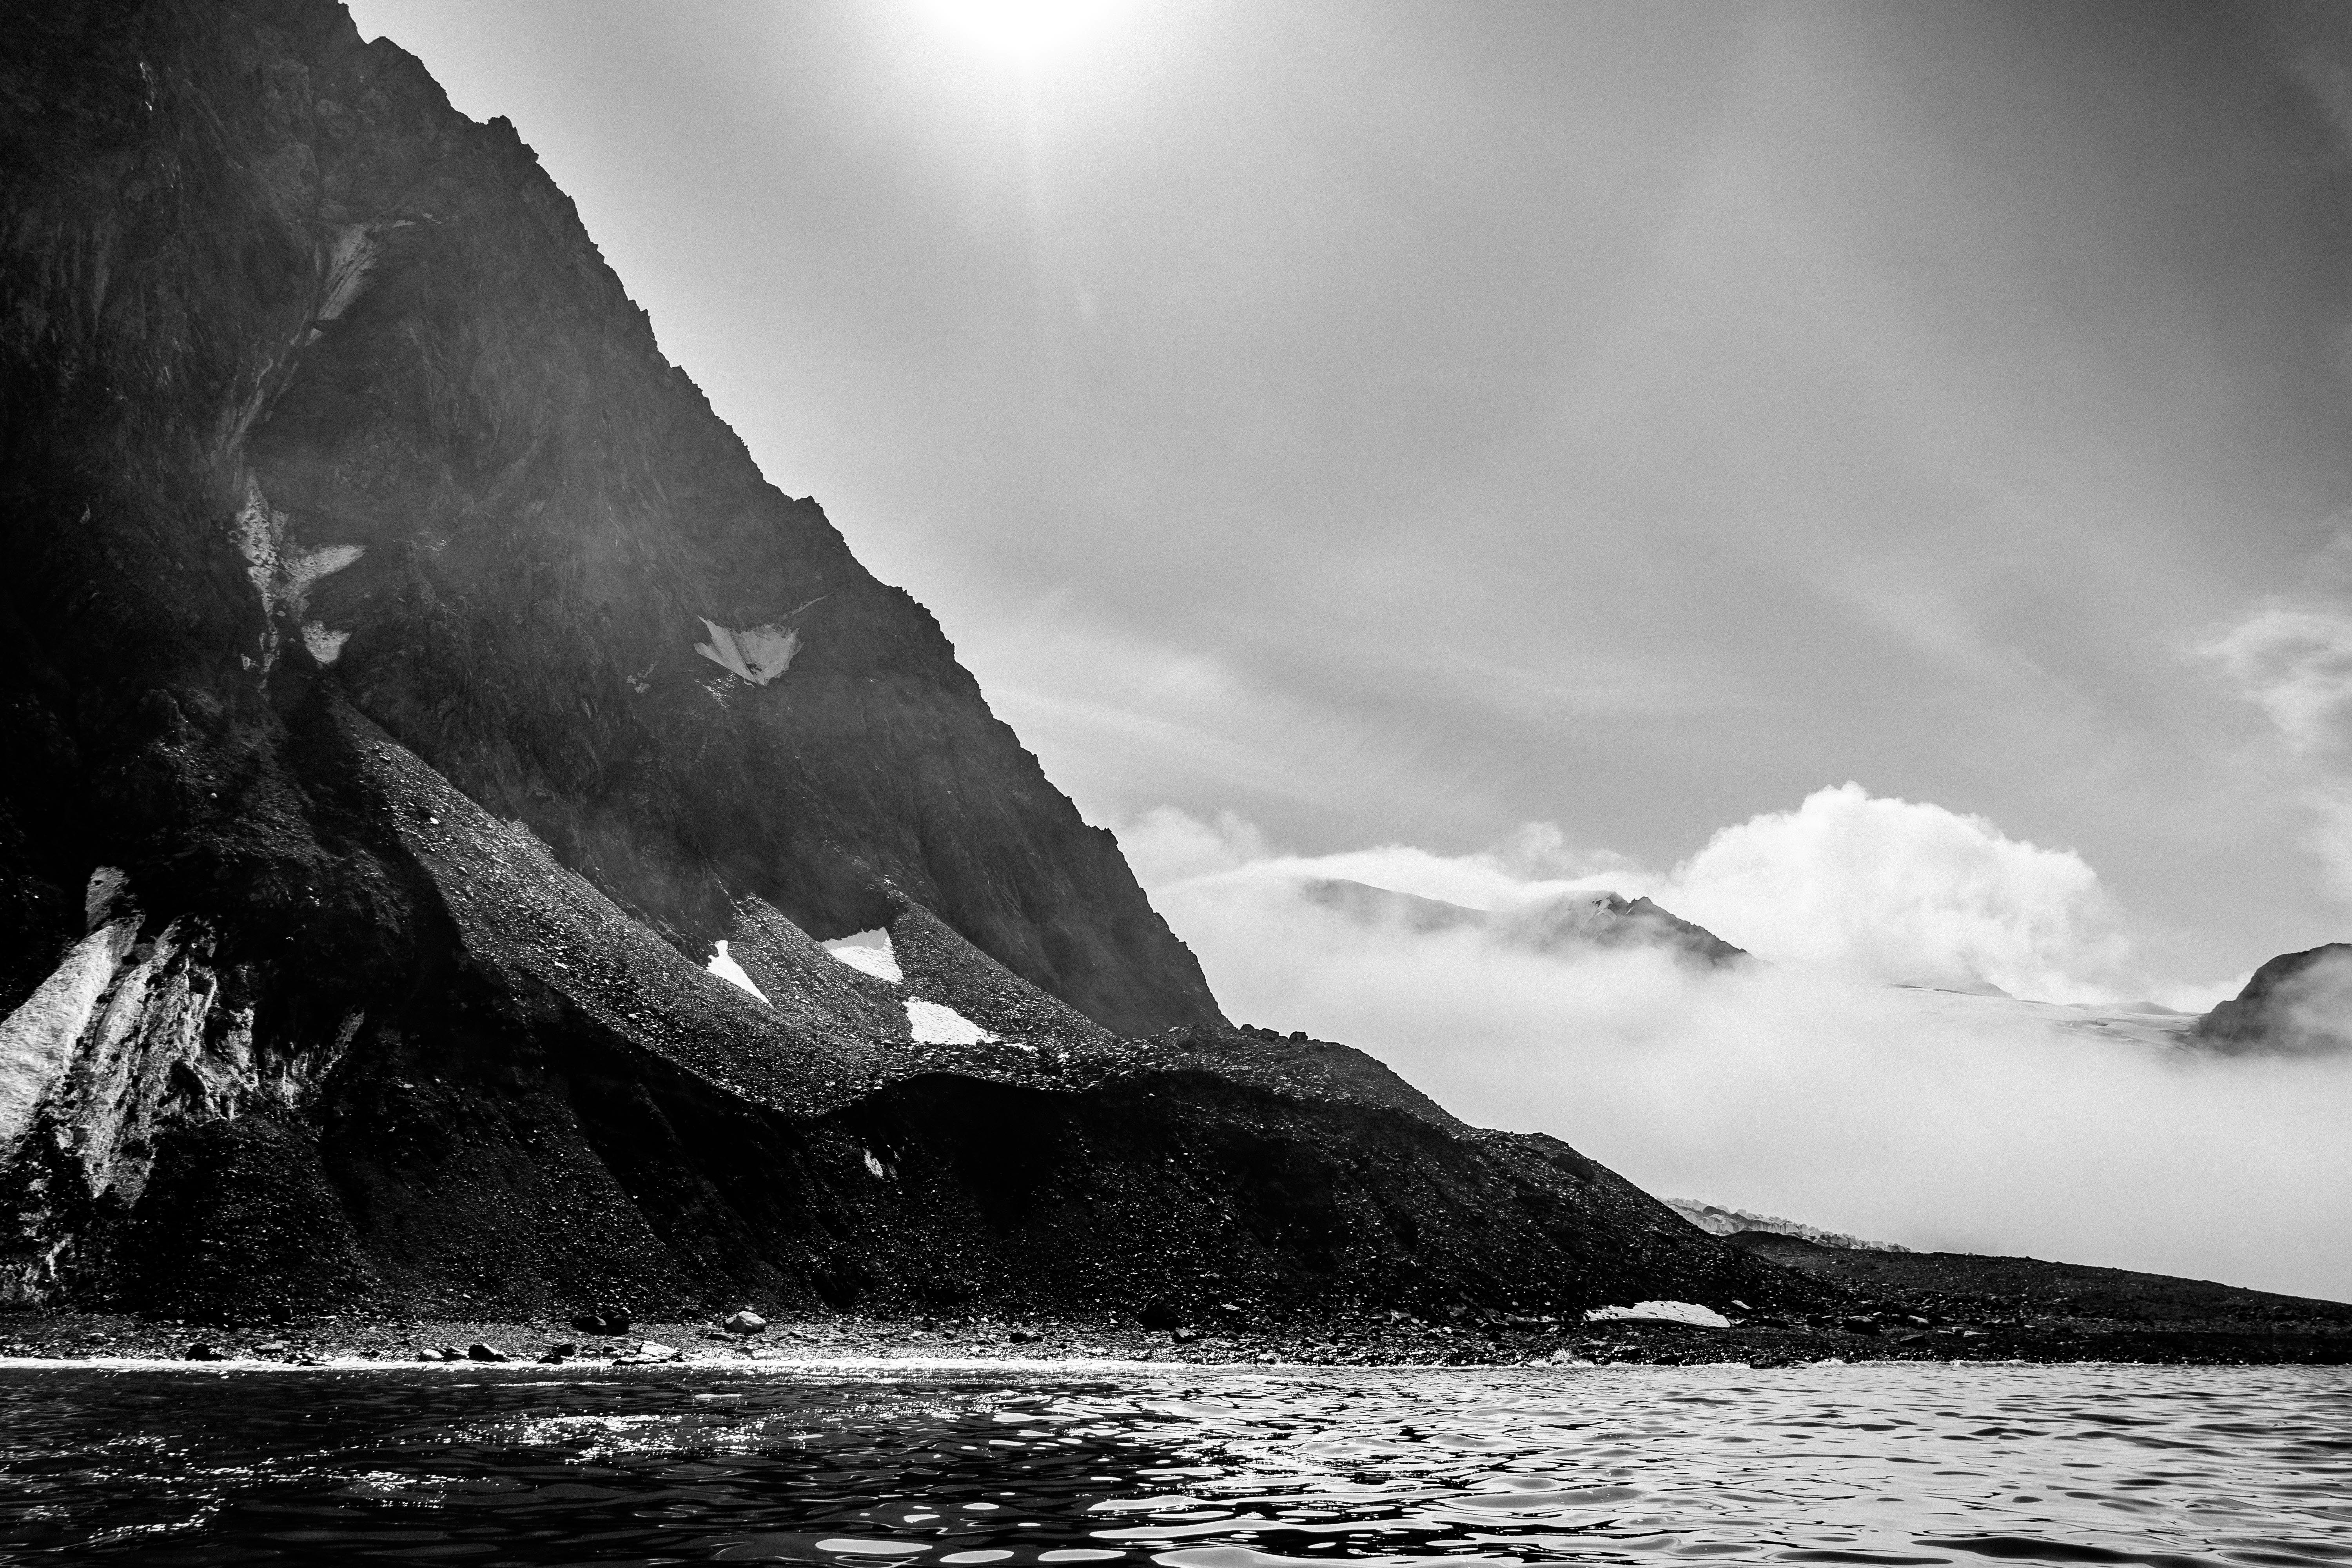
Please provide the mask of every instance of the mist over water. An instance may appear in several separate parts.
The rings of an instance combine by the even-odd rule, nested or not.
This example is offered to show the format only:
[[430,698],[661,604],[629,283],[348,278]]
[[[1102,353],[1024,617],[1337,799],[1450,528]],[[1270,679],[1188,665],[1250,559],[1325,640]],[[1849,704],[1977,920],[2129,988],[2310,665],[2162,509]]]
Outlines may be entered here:
[[[1619,883],[1645,891],[1638,868],[1611,867],[1573,882],[1528,879],[1495,856],[1448,859],[1398,848],[1297,861],[1250,841],[1244,826],[1161,821],[1125,835],[1164,915],[1199,956],[1222,1002],[1234,1018],[1342,1041],[1371,1052],[1468,1121],[1559,1136],[1654,1193],[1707,1200],[1920,1248],[2014,1254],[2165,1272],[2336,1300],[2352,1299],[2352,1145],[2341,1132],[2352,1105],[2352,1056],[2221,1058],[2118,1033],[2090,1012],[1887,983],[1934,965],[1939,931],[1957,931],[2030,973],[2062,973],[2114,948],[2113,935],[2084,917],[2097,889],[2046,851],[1988,853],[1977,864],[2022,866],[2021,893],[1992,894],[1979,875],[1958,918],[1939,921],[1908,891],[1843,949],[1835,931],[1793,930],[1779,962],[1710,973],[1646,950],[1565,958],[1519,951],[1471,931],[1422,932],[1356,921],[1300,896],[1302,882],[1334,875],[1495,908],[1556,887]],[[1749,888],[1821,882],[1829,856],[1766,876],[1749,853]],[[2054,889],[2066,921],[2034,917],[2041,889]],[[1717,934],[1760,949],[1756,926],[1724,922]],[[1844,919],[1868,893],[1831,886]]]

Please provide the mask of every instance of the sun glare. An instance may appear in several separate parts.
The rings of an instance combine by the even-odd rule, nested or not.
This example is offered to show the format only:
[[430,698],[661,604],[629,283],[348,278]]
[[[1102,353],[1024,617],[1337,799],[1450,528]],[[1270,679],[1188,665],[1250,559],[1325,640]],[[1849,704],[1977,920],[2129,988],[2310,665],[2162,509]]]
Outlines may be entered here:
[[1114,31],[1122,16],[1134,8],[1127,0],[928,0],[923,8],[941,31],[970,50],[1008,67],[1032,70],[1066,60]]

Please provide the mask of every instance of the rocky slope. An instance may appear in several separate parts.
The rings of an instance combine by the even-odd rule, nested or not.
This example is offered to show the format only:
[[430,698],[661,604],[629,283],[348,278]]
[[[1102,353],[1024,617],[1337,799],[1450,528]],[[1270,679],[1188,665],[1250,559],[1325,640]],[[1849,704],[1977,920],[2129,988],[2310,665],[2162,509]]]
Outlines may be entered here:
[[[989,709],[927,613],[862,570],[814,502],[778,494],[674,365],[512,127],[456,115],[420,65],[322,0],[31,0],[0,25],[0,1297],[217,1319],[334,1307],[527,1318],[620,1300],[648,1317],[754,1300],[782,1311],[1412,1308],[1562,1312],[1641,1296],[1788,1305],[1824,1289],[1706,1236],[1559,1142],[1467,1129],[1357,1052],[1231,1028],[1104,833],[1087,827]],[[846,963],[824,941],[887,931],[890,963]]]

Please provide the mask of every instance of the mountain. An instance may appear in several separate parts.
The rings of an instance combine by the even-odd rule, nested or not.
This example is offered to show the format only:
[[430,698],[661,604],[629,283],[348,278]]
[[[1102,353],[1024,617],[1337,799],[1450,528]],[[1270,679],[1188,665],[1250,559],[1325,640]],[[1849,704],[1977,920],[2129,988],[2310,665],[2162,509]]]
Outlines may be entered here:
[[301,1311],[345,1302],[530,1315],[622,1300],[646,1314],[758,1300],[783,1309],[1382,1303],[1570,1309],[1642,1297],[1768,1303],[1819,1289],[1714,1239],[1558,1141],[1468,1129],[1369,1058],[1339,1046],[1232,1028],[1106,833],[1087,826],[989,707],[929,613],[864,571],[818,505],[772,489],[656,336],[513,127],[457,115],[420,64],[324,0],[30,0],[0,26],[0,1299],[116,1303],[172,1317]]
[[1503,945],[1549,956],[1568,957],[1601,950],[1643,948],[1665,952],[1702,968],[1723,968],[1748,960],[1749,955],[1699,926],[1674,916],[1644,897],[1628,900],[1612,892],[1579,889],[1509,911],[1487,911],[1346,879],[1320,879],[1303,882],[1300,892],[1308,901],[1365,924],[1395,927],[1421,934],[1456,930],[1478,931]]
[[[497,814],[523,823],[653,929],[688,949],[724,934],[734,899],[753,893],[824,936],[874,926],[896,889],[936,910],[1010,968],[1119,1029],[1219,1018],[1197,965],[1152,912],[1108,833],[1088,827],[986,705],[929,615],[862,569],[817,505],[777,493],[656,339],[511,125],[457,117],[417,62],[318,6],[257,7],[247,27],[167,5],[53,6],[19,20],[10,142],[13,506],[41,545],[18,563],[81,603],[30,605],[24,621],[49,664],[136,661],[147,688],[82,765],[141,770],[145,795],[124,805],[79,798],[62,757],[42,757],[43,820],[92,834],[153,831],[158,821],[236,836],[259,807],[253,780],[213,778],[195,759],[248,731],[241,694],[266,689],[282,715],[329,668],[336,693]],[[33,734],[61,722],[29,671],[16,699]]]
[[1983,984],[1963,990],[1922,984],[1905,987],[1924,1015],[1958,1026],[1985,1025],[2028,1018],[2071,1035],[2123,1041],[2171,1054],[2312,1056],[2352,1052],[2352,944],[2336,943],[2275,957],[2258,968],[2238,995],[2201,1016],[2185,1014],[2153,1001],[2055,1004],[2016,998]]
[[2334,943],[2273,958],[2256,970],[2237,997],[2220,1004],[2197,1021],[2189,1037],[2191,1043],[2224,1054],[2320,1055],[2352,1051],[2352,944]]

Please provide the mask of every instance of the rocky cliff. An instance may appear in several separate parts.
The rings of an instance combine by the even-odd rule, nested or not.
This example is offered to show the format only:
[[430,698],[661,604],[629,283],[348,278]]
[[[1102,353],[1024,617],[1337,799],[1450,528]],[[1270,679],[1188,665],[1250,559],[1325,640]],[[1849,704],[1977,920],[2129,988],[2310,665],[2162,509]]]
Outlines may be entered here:
[[[1716,1242],[1561,1143],[1466,1129],[1356,1052],[1233,1030],[1105,833],[1087,827],[988,707],[929,614],[861,569],[817,505],[773,490],[656,338],[512,127],[456,115],[421,66],[323,0],[31,0],[0,26],[0,1296],[112,1300],[173,1315],[286,1310],[357,1300],[529,1312],[625,1297],[644,1311],[754,1297],[783,1306],[1192,1299],[1576,1306],[1639,1295],[1765,1301],[1814,1289]],[[822,944],[859,931],[887,933],[854,963]]]

